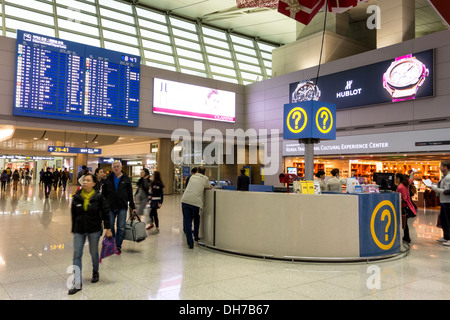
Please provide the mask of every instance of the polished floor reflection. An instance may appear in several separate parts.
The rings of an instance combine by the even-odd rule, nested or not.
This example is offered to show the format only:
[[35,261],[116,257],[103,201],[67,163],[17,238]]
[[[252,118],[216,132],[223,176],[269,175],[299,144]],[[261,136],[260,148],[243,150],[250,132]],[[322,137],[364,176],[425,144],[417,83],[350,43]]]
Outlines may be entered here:
[[166,299],[176,300],[181,299],[249,299],[253,300],[356,299],[450,299],[450,249],[435,241],[443,235],[436,225],[438,209],[421,210],[417,218],[410,221],[411,251],[407,257],[384,262],[332,264],[307,263],[254,259],[221,253],[196,245],[193,250],[186,247],[182,226],[180,196],[167,196],[159,212],[161,232],[140,243],[125,241],[120,256],[114,255],[103,260],[100,267],[100,281],[94,284],[90,283],[91,271],[90,255],[86,246],[83,261],[83,290],[71,297],[67,293],[68,269],[72,263],[73,248],[69,204],[74,187],[69,187],[67,191],[52,191],[49,199],[45,199],[42,188],[34,184],[30,186],[22,186],[15,192],[8,190],[0,194],[0,299],[72,299],[76,300],[115,299],[136,299],[143,300]]

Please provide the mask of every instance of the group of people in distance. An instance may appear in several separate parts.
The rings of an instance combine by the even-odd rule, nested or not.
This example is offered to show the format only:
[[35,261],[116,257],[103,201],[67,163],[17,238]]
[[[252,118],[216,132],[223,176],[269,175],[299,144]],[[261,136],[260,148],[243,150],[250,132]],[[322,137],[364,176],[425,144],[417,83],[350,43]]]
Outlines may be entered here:
[[346,180],[342,178],[340,178],[340,172],[338,168],[334,168],[331,172],[332,177],[327,181],[325,181],[325,171],[321,170],[318,171],[315,175],[316,179],[319,183],[321,191],[343,192],[342,191],[342,184],[346,184]]

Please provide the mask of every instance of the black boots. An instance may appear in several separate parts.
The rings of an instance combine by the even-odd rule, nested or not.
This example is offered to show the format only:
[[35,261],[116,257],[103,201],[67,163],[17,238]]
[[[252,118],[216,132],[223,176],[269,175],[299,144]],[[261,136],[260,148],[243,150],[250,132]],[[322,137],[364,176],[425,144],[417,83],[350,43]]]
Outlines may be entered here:
[[70,290],[69,288],[68,294],[71,295],[72,295],[82,290],[81,287],[82,289],[82,284],[76,285],[74,284]]
[[99,272],[93,271],[93,273],[91,281],[93,283],[95,283],[99,281]]

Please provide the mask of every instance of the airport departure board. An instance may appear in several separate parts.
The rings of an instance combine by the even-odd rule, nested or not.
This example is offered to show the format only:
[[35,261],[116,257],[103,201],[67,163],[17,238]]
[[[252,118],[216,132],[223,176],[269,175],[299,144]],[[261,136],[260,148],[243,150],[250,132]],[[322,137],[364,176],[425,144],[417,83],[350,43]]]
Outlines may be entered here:
[[60,39],[18,30],[17,34],[16,79],[13,115],[108,124],[138,127],[139,123],[140,57]]

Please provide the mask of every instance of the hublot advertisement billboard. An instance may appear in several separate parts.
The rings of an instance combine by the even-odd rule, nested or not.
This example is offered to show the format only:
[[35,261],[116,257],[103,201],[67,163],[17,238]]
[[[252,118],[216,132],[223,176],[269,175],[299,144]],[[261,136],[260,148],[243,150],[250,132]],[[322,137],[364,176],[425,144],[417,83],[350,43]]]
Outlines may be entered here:
[[433,96],[434,92],[434,49],[421,52],[400,56],[389,60],[324,76],[319,77],[317,84],[312,80],[304,80],[290,84],[290,103],[309,101],[319,101],[336,104],[336,110],[385,103],[389,103]]

